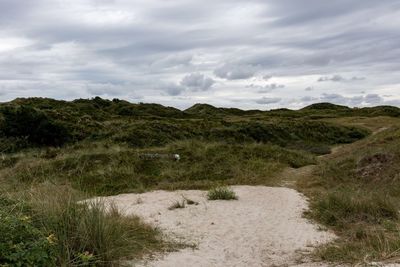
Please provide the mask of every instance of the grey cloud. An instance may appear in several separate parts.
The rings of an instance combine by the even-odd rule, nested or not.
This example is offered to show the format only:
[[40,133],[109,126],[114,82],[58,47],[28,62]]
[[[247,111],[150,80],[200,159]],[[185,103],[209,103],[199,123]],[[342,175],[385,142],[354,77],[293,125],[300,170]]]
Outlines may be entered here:
[[357,106],[362,105],[362,102],[363,104],[365,98],[363,97],[365,96],[356,96],[352,97],[348,98],[348,99],[347,103],[342,103],[344,104],[348,104],[352,106]]
[[190,65],[193,58],[193,55],[184,53],[181,54],[177,53],[179,54],[175,54],[164,56],[162,58],[154,60],[155,61],[151,63],[151,69],[153,69],[156,71],[169,69],[174,68],[183,67],[181,68],[186,68]]
[[309,96],[305,96],[300,99],[302,102],[307,102],[318,101],[318,98]]
[[283,99],[279,98],[271,97],[272,98],[268,97],[263,97],[260,99],[255,100],[256,103],[259,104],[265,105],[270,104],[274,104],[278,103]]
[[369,104],[375,104],[373,105],[380,104],[385,100],[382,97],[377,94],[369,94],[364,97],[364,101]]
[[348,97],[338,94],[325,94],[327,93],[320,95],[322,96],[318,99],[322,102],[329,102],[337,104],[348,105],[352,106],[373,105],[380,105],[385,103],[385,99],[381,96],[377,94],[371,94],[363,95]]
[[319,82],[331,81],[336,82],[344,81],[346,79],[339,75],[335,75],[331,77],[325,76],[319,78],[318,81]]
[[325,93],[320,97],[321,101],[325,102],[329,102],[336,103],[345,104],[347,101],[346,97],[343,96],[339,94],[333,94]]
[[357,12],[368,10],[377,10],[384,5],[389,5],[395,3],[393,0],[383,0],[381,3],[373,0],[357,1],[338,0],[332,2],[328,2],[316,0],[300,0],[296,1],[292,0],[273,0],[270,9],[266,11],[278,18],[273,22],[275,25],[287,27],[290,26],[301,26],[312,23],[324,23],[333,18],[339,18]]
[[181,80],[180,84],[185,87],[189,88],[190,90],[197,91],[205,91],[211,88],[212,86],[215,82],[213,79],[207,77],[202,74],[198,73],[193,73],[186,76]]
[[162,89],[165,89],[166,93],[171,96],[177,96],[181,94],[185,91],[185,88],[182,86],[175,84],[171,83],[167,85]]
[[214,73],[217,77],[224,78],[228,80],[234,80],[247,79],[253,77],[257,71],[257,67],[250,65],[237,65],[231,64],[229,65],[225,65],[215,69]]
[[347,79],[340,75],[334,75],[332,76],[323,76],[321,77],[316,81],[320,82],[324,82],[328,81],[337,82],[354,81],[362,81],[367,79],[365,77],[361,77],[355,76],[351,78]]
[[285,87],[285,85],[281,84],[272,83],[272,84],[263,85],[259,85],[251,84],[245,87],[247,88],[251,88],[259,90],[256,92],[261,93],[267,93],[272,91],[276,89],[286,88]]
[[312,91],[315,89],[312,87],[307,87],[303,90],[308,91]]
[[126,92],[126,88],[113,84],[107,83],[103,84],[99,83],[101,84],[91,84],[87,85],[87,90],[89,94],[97,96],[108,96],[106,95],[119,96],[124,95]]
[[366,80],[366,78],[364,77],[359,77],[355,76],[350,79],[354,81],[359,81]]
[[264,75],[263,78],[266,82],[267,81],[271,79],[273,77],[270,75]]

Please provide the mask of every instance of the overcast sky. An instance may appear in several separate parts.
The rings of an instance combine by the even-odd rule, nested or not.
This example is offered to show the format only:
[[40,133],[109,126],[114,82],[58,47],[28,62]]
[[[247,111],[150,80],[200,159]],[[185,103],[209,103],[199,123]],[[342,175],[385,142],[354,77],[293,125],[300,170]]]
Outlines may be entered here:
[[0,0],[0,101],[7,101],[19,97],[39,96],[61,99],[90,98],[96,96],[125,99],[134,102],[153,102],[183,108],[199,102],[228,107],[267,109],[281,107],[298,108],[316,102],[329,102],[354,106],[366,106],[388,104],[400,106],[400,1],[392,0],[196,0]]

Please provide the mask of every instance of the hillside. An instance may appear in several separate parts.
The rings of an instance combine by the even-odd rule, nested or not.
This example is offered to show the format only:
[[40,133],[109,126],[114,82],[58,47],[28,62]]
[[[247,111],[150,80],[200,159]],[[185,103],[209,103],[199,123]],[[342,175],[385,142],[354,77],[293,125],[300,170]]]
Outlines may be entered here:
[[279,116],[288,112],[279,110],[267,112],[243,111],[236,109],[226,109],[216,108],[209,105],[196,105],[185,111],[156,104],[133,104],[120,100],[105,100],[98,97],[90,100],[81,99],[70,102],[39,98],[19,99],[0,105],[1,124],[0,133],[0,150],[4,152],[13,152],[31,147],[58,146],[84,141],[105,141],[120,144],[126,144],[132,147],[147,147],[165,145],[174,141],[195,139],[200,140],[233,142],[237,143],[252,142],[270,143],[288,147],[298,144],[301,146],[352,142],[367,135],[365,130],[352,127],[345,127],[321,121],[309,120],[302,111],[292,112],[287,116]]
[[[366,257],[370,260],[382,260],[388,255],[399,256],[400,242],[397,237],[399,197],[397,187],[399,164],[398,159],[399,109],[394,107],[379,107],[355,109],[325,103],[313,105],[300,110],[243,111],[238,109],[217,108],[209,105],[198,104],[184,111],[156,104],[134,104],[121,100],[107,100],[98,98],[63,101],[40,98],[20,99],[0,104],[0,181],[3,185],[0,190],[0,216],[7,219],[0,222],[0,240],[5,244],[18,243],[22,252],[28,247],[36,247],[26,259],[34,259],[39,265],[110,266],[122,259],[139,259],[145,255],[181,249],[190,245],[165,239],[158,230],[144,223],[137,217],[125,217],[117,210],[108,213],[101,202],[93,205],[77,201],[97,196],[110,196],[122,193],[141,193],[154,190],[211,189],[224,185],[281,186],[291,178],[286,175],[301,173],[292,184],[294,189],[300,190],[311,199],[311,209],[308,216],[336,233],[339,237],[338,242],[314,252],[317,259],[355,263]],[[7,252],[7,257],[14,259],[18,253],[12,245],[0,249]],[[171,160],[175,153],[180,155],[180,161]],[[383,248],[378,241],[391,245]],[[346,253],[350,246],[354,254]],[[4,259],[0,251],[0,265]]]

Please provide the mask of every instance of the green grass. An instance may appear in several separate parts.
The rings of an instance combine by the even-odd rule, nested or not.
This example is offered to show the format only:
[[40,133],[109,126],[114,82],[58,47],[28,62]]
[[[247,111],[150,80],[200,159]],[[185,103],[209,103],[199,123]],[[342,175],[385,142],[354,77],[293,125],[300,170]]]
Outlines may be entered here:
[[[0,104],[0,151],[11,153],[31,148],[72,144],[82,141],[108,141],[139,148],[166,146],[173,142],[196,139],[211,142],[246,143],[260,142],[287,146],[291,144],[304,144],[298,147],[320,146],[324,144],[349,143],[367,136],[369,132],[359,128],[342,126],[324,121],[310,120],[308,115],[310,111],[294,111],[290,113],[294,116],[280,116],[287,113],[282,111],[265,112],[255,111],[243,111],[236,109],[223,109],[206,106],[207,110],[212,109],[211,115],[207,112],[200,112],[197,108],[186,111],[182,111],[169,107],[153,104],[133,104],[116,99],[112,101],[106,100],[97,97],[90,100],[77,100],[70,102],[39,98],[17,99],[11,102]],[[317,113],[327,111],[318,109],[310,112]]]
[[[33,256],[42,257],[50,254],[53,259],[51,266],[116,266],[122,260],[137,258],[149,253],[173,248],[175,244],[165,242],[159,231],[141,222],[140,218],[133,216],[123,216],[114,205],[107,206],[100,201],[80,202],[75,193],[66,187],[48,185],[39,187],[29,192],[16,201],[3,198],[2,211],[17,217],[25,218],[30,221],[28,227],[34,227],[36,238],[48,241],[43,244],[51,244],[51,253],[49,254],[49,248],[45,247],[36,250]],[[31,242],[27,238],[18,242],[21,247],[32,246]],[[0,263],[6,262],[0,252]],[[8,234],[1,231],[0,236]],[[40,264],[37,260],[33,265]]]
[[[170,249],[176,245],[161,239],[158,231],[142,223],[137,217],[124,217],[115,209],[107,210],[102,203],[77,204],[84,197],[164,189],[210,189],[211,198],[222,199],[235,197],[229,188],[217,186],[242,184],[275,186],[281,184],[282,172],[288,168],[299,168],[310,165],[316,165],[313,177],[303,176],[298,187],[311,199],[311,209],[308,216],[335,231],[340,238],[336,242],[316,251],[320,259],[352,263],[400,257],[399,227],[400,179],[400,152],[399,108],[381,107],[353,109],[326,103],[317,104],[297,111],[283,109],[268,111],[229,109],[199,104],[185,111],[154,104],[135,104],[116,99],[111,101],[96,97],[90,100],[81,99],[70,102],[39,98],[20,99],[0,104],[0,194],[7,195],[13,204],[6,204],[5,198],[0,198],[1,213],[7,215],[16,225],[30,228],[26,235],[42,241],[55,237],[57,242],[46,255],[54,255],[57,265],[89,264],[110,266],[128,258],[139,258],[155,251]],[[163,159],[143,160],[139,155],[144,153],[181,154],[180,162]],[[329,155],[332,146],[352,143],[337,153]],[[20,216],[30,216],[31,222],[21,222]],[[391,129],[373,135],[369,133],[387,128]],[[10,224],[3,224],[4,232],[9,232]],[[191,205],[187,199],[178,205]],[[8,238],[20,238],[16,232]]]
[[226,186],[219,186],[221,187],[216,187],[209,190],[207,194],[208,201],[209,200],[237,200],[238,198],[235,192],[230,188]]
[[[24,185],[27,187],[49,181],[58,184],[71,184],[75,189],[85,191],[93,195],[107,195],[128,192],[141,192],[154,189],[207,189],[214,185],[222,182],[232,184],[262,184],[271,185],[275,184],[277,174],[287,166],[295,168],[315,163],[315,159],[312,154],[286,149],[275,145],[263,144],[252,144],[234,145],[194,141],[187,141],[174,143],[163,148],[151,149],[132,149],[116,146],[112,147],[100,145],[96,147],[91,146],[60,149],[56,157],[52,158],[42,157],[42,153],[22,154],[17,158],[18,163],[2,170],[7,183],[17,189]],[[178,153],[183,158],[179,161],[173,161],[166,159],[143,160],[139,155],[146,152],[167,153]]]
[[[307,213],[308,217],[313,219],[335,231],[340,238],[333,243],[316,250],[316,256],[323,260],[337,262],[344,262],[352,264],[391,259],[400,257],[400,220],[399,216],[400,200],[400,138],[400,122],[391,120],[391,124],[386,130],[378,132],[366,139],[344,147],[334,154],[325,156],[315,170],[313,177],[307,177],[298,183],[299,188],[311,198],[311,210]],[[377,130],[384,126],[374,127],[369,120],[362,120],[362,122]]]

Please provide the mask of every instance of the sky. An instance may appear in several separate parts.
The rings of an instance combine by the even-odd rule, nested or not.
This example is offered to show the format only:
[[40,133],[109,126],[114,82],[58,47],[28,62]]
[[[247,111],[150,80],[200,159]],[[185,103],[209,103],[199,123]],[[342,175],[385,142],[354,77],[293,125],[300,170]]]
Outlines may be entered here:
[[333,1],[309,0],[91,0],[0,0],[0,103],[19,97],[47,97],[70,100],[78,98],[91,98],[97,96],[110,99],[117,98],[135,102],[157,103],[184,109],[196,103],[208,103],[216,106],[266,110],[283,107],[297,109],[316,102],[327,102],[352,106],[400,105],[400,0],[337,0]]

